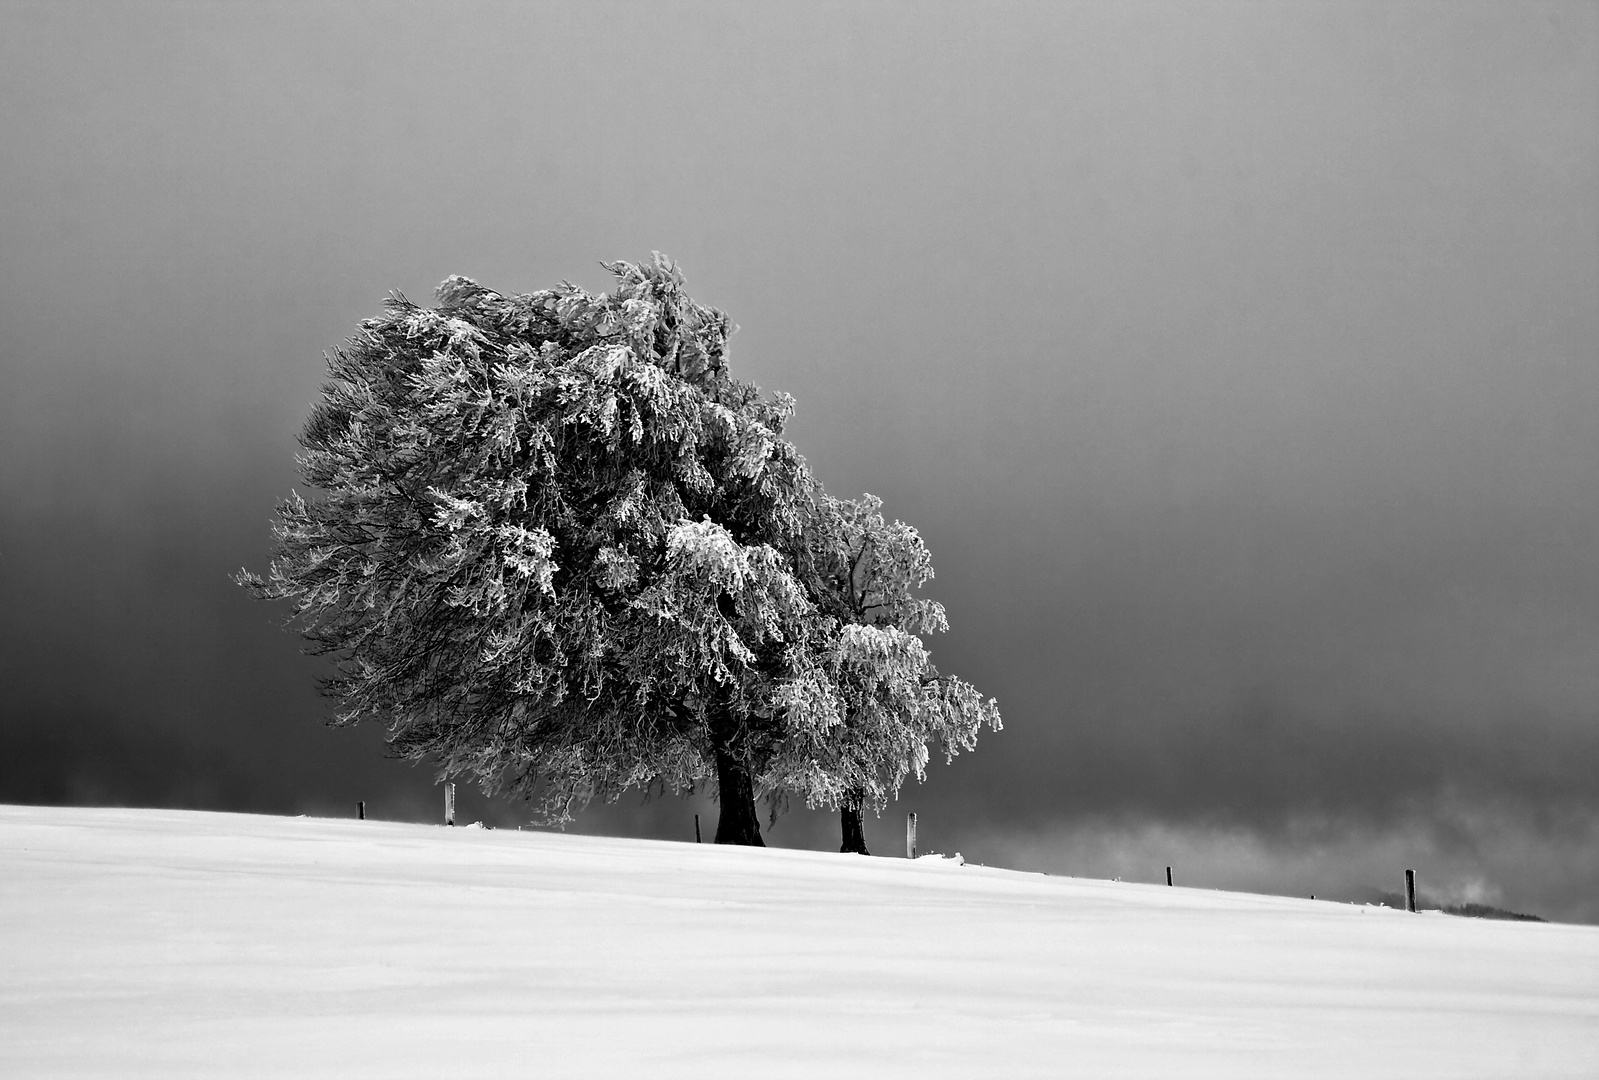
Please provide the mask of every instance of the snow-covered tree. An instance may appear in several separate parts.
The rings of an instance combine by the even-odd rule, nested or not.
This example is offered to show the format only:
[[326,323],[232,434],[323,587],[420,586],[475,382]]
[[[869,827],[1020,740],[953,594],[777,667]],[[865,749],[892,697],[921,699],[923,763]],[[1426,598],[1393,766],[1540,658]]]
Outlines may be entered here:
[[613,294],[590,295],[574,285],[507,297],[455,276],[441,286],[432,310],[397,297],[328,360],[330,377],[302,432],[302,477],[322,495],[280,503],[270,573],[239,576],[259,597],[292,601],[294,623],[336,666],[324,689],[340,703],[334,722],[382,721],[395,751],[533,799],[548,820],[564,821],[576,805],[648,785],[688,791],[714,777],[722,808],[716,841],[761,844],[753,791],[791,732],[780,690],[820,679],[811,669],[833,654],[808,637],[823,624],[794,566],[820,496],[802,460],[781,434],[793,402],[733,379],[725,368],[728,318],[687,298],[675,266],[658,254],[650,265],[609,264],[618,282]]
[[866,853],[861,817],[865,808],[880,810],[911,775],[922,781],[931,751],[941,750],[947,759],[973,748],[981,726],[997,730],[1002,726],[996,702],[962,680],[938,673],[920,635],[947,630],[944,607],[915,593],[933,574],[930,555],[915,528],[883,519],[880,499],[838,500],[820,493],[814,502],[797,563],[816,604],[818,628],[808,636],[818,650],[813,662],[796,671],[779,692],[791,733],[764,780],[771,787],[802,794],[810,805],[840,809],[844,851]]

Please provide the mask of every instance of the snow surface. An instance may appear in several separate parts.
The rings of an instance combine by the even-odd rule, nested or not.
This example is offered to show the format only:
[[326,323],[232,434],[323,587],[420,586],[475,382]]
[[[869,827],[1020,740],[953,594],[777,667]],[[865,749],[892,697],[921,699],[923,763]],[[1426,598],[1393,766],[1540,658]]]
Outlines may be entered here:
[[0,1076],[659,1077],[1541,1077],[1599,1077],[1599,927],[1485,922],[1316,901],[1027,874],[932,859],[911,860],[404,824],[169,811],[0,807]]

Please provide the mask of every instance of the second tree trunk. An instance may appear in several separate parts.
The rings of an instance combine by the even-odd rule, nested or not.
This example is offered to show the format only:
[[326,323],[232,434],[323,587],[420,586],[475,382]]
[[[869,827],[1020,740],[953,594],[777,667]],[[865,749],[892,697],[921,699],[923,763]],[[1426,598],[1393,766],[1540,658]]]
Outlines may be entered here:
[[863,799],[853,798],[846,801],[841,807],[842,841],[841,852],[846,853],[868,854],[864,837],[861,808]]

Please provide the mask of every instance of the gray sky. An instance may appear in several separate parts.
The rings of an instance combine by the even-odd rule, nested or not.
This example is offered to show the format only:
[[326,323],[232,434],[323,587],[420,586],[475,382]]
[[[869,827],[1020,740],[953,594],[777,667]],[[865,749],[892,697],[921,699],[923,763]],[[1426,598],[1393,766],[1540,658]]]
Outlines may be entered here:
[[[0,676],[0,798],[341,812],[360,796],[391,817],[433,814],[432,774],[383,760],[380,733],[323,730],[313,663],[226,576],[266,562],[271,505],[294,484],[293,441],[333,347],[394,288],[422,300],[451,272],[512,292],[570,280],[606,288],[598,260],[672,254],[697,297],[733,316],[735,373],[800,400],[792,436],[834,493],[874,492],[929,539],[954,630],[934,647],[939,663],[999,697],[1008,726],[868,828],[875,849],[894,849],[903,809],[919,809],[929,842],[984,862],[1155,880],[1174,861],[1191,883],[1286,892],[1392,888],[1407,864],[1439,892],[1599,922],[1599,142],[1599,6],[1592,4],[1094,4],[277,6],[0,3]],[[670,801],[590,812],[580,828],[679,836],[692,806]],[[792,813],[770,835],[778,843],[837,845],[832,822]],[[514,806],[469,810],[513,822]]]

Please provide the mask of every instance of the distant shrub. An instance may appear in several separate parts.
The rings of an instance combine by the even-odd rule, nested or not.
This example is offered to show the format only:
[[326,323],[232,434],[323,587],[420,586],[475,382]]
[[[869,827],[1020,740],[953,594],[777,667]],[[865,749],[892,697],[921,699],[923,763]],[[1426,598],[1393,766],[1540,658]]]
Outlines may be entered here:
[[[1418,895],[1417,910],[1436,910],[1446,914],[1464,917],[1494,919],[1514,921],[1545,922],[1540,916],[1520,913],[1490,905],[1477,903],[1468,903],[1452,905],[1441,904],[1423,895]],[[1384,906],[1402,910],[1406,907],[1404,897],[1399,894],[1383,892],[1376,895],[1372,902]]]

